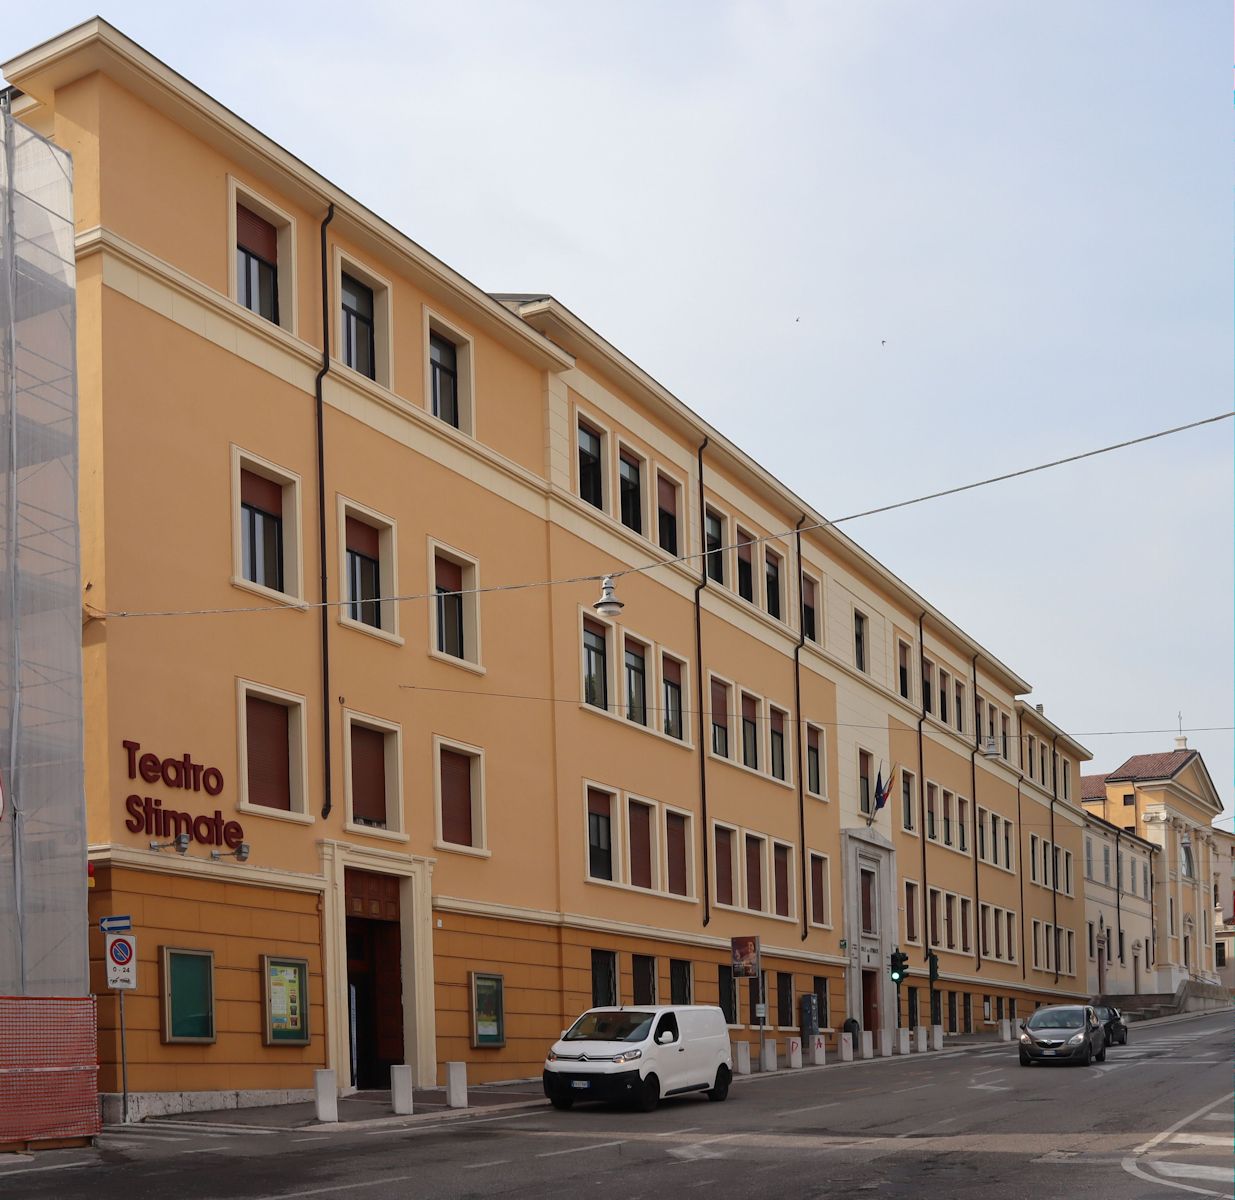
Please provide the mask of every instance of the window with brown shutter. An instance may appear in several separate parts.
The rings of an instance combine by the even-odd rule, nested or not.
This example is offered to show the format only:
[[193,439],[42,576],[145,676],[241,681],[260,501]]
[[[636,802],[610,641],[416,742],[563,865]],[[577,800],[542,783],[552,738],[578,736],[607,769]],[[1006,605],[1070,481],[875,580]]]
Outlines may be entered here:
[[346,557],[348,600],[348,616],[356,621],[377,629],[382,627],[380,551],[380,536],[378,528],[347,515],[345,522]]
[[238,246],[273,264],[277,262],[277,230],[275,226],[242,205],[238,203],[236,214],[236,233]]
[[631,883],[635,887],[652,888],[651,829],[651,810],[649,806],[633,801],[629,807],[629,828]]
[[666,834],[668,869],[668,889],[671,893],[684,896],[688,894],[687,877],[686,818],[681,814],[671,812],[666,814]]
[[728,685],[714,678],[711,682],[711,717],[713,736],[712,750],[715,754],[727,758],[729,754],[729,725],[728,704],[729,690]]
[[349,516],[346,519],[346,543],[348,549],[375,559],[380,557],[379,531],[373,526]]
[[659,545],[668,553],[674,555],[678,554],[677,488],[672,481],[663,475],[658,474],[657,480]]
[[817,924],[826,924],[826,917],[825,860],[821,855],[811,855],[812,920]]
[[248,803],[286,811],[292,811],[290,756],[289,711],[288,706],[254,695],[246,695],[247,782]]
[[732,831],[718,827],[714,829],[715,841],[717,903],[730,905],[734,904],[733,891],[733,858]]
[[281,519],[283,510],[282,493],[283,489],[280,484],[246,469],[241,469],[241,502]]
[[244,579],[282,593],[285,587],[283,536],[283,488],[281,484],[243,468],[240,473],[242,570]]
[[742,753],[744,765],[752,769],[758,769],[758,700],[743,693],[741,700],[742,726]]
[[789,887],[789,847],[778,844],[774,848],[774,861],[775,911],[779,916],[788,916],[790,912]]
[[472,771],[473,761],[470,755],[443,747],[440,751],[441,813],[442,835],[444,841],[459,845],[474,846],[472,791]]
[[383,828],[387,826],[385,751],[386,734],[378,730],[352,723],[350,731],[352,818],[354,822]]
[[746,861],[747,907],[751,909],[762,910],[763,906],[762,885],[762,839],[747,834],[745,841]]
[[238,301],[251,311],[275,323],[279,324],[277,231],[275,226],[239,203],[236,210],[236,280]]
[[463,569],[459,564],[439,555],[435,555],[434,563],[437,627],[437,650],[457,658],[466,658],[466,644],[464,620]]

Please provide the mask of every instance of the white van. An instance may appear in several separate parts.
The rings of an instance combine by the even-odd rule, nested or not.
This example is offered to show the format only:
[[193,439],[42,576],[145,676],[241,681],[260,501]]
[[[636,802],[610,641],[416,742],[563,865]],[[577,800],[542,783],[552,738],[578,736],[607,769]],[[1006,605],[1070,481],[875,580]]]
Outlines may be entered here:
[[723,1011],[717,1006],[641,1005],[590,1009],[582,1015],[549,1050],[543,1072],[544,1093],[556,1109],[569,1109],[576,1100],[631,1101],[644,1111],[653,1111],[662,1096],[705,1091],[710,1101],[725,1100],[732,1076],[731,1048]]

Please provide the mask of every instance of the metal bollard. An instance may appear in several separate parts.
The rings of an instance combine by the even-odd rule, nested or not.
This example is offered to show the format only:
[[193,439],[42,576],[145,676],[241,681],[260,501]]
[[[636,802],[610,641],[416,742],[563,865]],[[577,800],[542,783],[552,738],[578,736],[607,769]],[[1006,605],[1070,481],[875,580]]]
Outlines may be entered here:
[[391,1065],[391,1084],[392,1110],[397,1115],[413,1115],[413,1092],[412,1071],[410,1065]]
[[335,1072],[329,1069],[314,1070],[314,1096],[317,1121],[323,1123],[338,1123],[338,1099]]
[[468,1108],[466,1067],[466,1063],[461,1061],[446,1062],[447,1079],[446,1086],[446,1103],[449,1108]]

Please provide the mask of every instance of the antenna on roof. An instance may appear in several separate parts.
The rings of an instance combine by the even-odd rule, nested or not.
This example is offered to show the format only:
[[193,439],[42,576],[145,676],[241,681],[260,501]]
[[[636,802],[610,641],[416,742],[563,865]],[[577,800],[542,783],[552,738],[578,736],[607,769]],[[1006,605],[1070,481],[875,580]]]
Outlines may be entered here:
[[1179,734],[1175,740],[1175,745],[1177,750],[1183,750],[1187,749],[1187,739],[1183,732],[1182,721],[1182,713],[1180,710],[1177,715],[1179,726]]

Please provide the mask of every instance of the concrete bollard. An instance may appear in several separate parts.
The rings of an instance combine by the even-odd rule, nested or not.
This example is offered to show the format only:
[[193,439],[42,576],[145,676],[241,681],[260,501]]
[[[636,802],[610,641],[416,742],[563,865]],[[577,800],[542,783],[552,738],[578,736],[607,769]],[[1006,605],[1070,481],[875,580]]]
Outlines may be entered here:
[[930,1027],[930,1049],[934,1051],[942,1051],[944,1039],[942,1025],[937,1024]]
[[314,1070],[314,1097],[317,1122],[326,1123],[338,1123],[338,1099],[335,1072],[329,1069]]
[[893,1052],[893,1034],[891,1030],[887,1029],[882,1029],[878,1031],[876,1050],[879,1057],[890,1057]]
[[775,1039],[765,1039],[762,1044],[760,1055],[760,1067],[762,1072],[775,1072],[778,1068],[778,1058],[777,1043]]
[[1008,1042],[1013,1040],[1010,1020],[1004,1018],[999,1021],[999,1040],[1002,1042]]
[[787,1066],[791,1069],[800,1069],[803,1065],[803,1053],[802,1042],[800,1038],[792,1037],[787,1040]]
[[928,1048],[928,1029],[924,1026],[918,1026],[915,1032],[915,1052],[922,1053],[926,1052]]
[[896,1030],[896,1053],[902,1055],[909,1055],[911,1051],[911,1031],[905,1027],[901,1027]]
[[838,1042],[838,1051],[840,1062],[852,1062],[854,1057],[854,1052],[852,1034],[844,1032],[837,1034]]
[[449,1108],[468,1108],[466,1063],[461,1061],[450,1061],[445,1064],[447,1073],[446,1088],[446,1103]]
[[873,1033],[869,1030],[863,1030],[861,1033],[861,1059],[869,1059],[874,1057],[873,1038]]
[[410,1065],[391,1065],[391,1084],[392,1110],[397,1115],[413,1115],[413,1093],[412,1070]]
[[811,1066],[826,1066],[826,1040],[822,1034],[817,1034],[811,1039],[811,1043],[808,1049],[808,1057]]
[[736,1075],[751,1075],[750,1043],[745,1041],[733,1042],[733,1070]]

